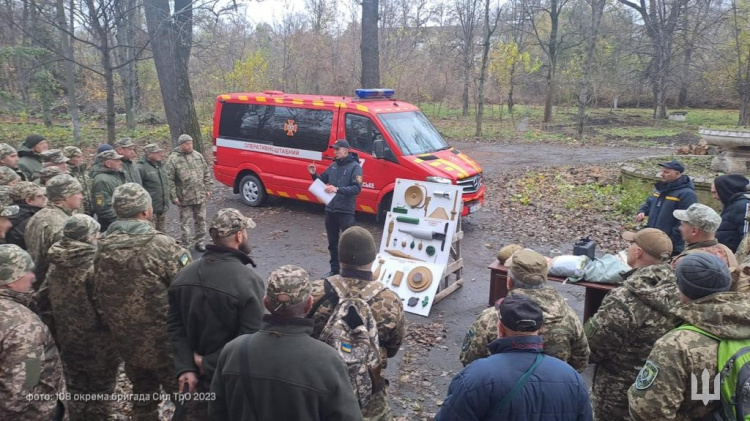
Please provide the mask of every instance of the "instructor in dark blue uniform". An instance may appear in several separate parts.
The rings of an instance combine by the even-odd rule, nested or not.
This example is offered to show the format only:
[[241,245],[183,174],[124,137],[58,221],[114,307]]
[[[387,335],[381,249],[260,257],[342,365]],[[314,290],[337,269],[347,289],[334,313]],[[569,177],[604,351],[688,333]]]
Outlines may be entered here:
[[355,224],[354,217],[356,205],[356,197],[361,192],[362,178],[363,174],[358,155],[350,151],[350,144],[345,140],[337,140],[333,145],[335,161],[321,175],[317,176],[314,164],[309,164],[308,169],[314,181],[318,178],[327,185],[325,191],[329,193],[335,193],[334,197],[325,208],[325,223],[329,244],[328,248],[330,253],[330,273],[326,277],[339,274],[339,268],[338,245],[340,233]]

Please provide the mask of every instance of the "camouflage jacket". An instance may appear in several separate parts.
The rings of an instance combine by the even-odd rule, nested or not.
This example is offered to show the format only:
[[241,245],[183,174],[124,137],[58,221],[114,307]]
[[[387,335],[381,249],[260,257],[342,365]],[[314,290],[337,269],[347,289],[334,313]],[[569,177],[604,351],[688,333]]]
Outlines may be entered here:
[[35,263],[35,271],[36,279],[34,283],[34,290],[41,291],[49,265],[47,254],[50,247],[62,238],[63,227],[68,218],[72,215],[72,211],[51,202],[45,207],[31,217],[26,226],[24,237],[28,252]]
[[157,369],[167,364],[172,365],[171,349],[166,327],[168,309],[167,288],[178,272],[190,262],[190,254],[176,243],[174,239],[157,231],[146,221],[131,219],[121,219],[110,225],[104,237],[99,240],[97,253],[94,262],[94,291],[100,311],[122,357],[131,365],[146,369]]
[[[508,295],[522,294],[531,297],[542,309],[544,316],[544,322],[540,334],[544,340],[545,353],[565,361],[579,372],[583,372],[587,366],[589,355],[589,347],[581,321],[567,302],[557,291],[548,287],[544,287],[540,289],[514,289]],[[460,355],[460,360],[465,366],[478,359],[490,356],[488,345],[498,337],[497,326],[499,317],[497,311],[493,306],[484,310],[473,324],[465,336]]]
[[181,205],[194,205],[206,202],[206,192],[212,191],[212,174],[209,166],[202,155],[196,151],[189,154],[181,153],[179,149],[175,149],[166,160],[165,165],[169,186],[171,200],[178,199]]
[[50,247],[48,255],[50,266],[47,275],[47,281],[52,309],[56,324],[56,337],[64,353],[69,351],[74,352],[78,345],[87,346],[89,342],[85,339],[90,339],[98,332],[102,340],[108,340],[107,331],[95,309],[95,300],[93,288],[93,281],[94,273],[93,262],[97,249],[95,245],[86,243],[63,237],[61,241],[56,242]]
[[125,182],[129,182],[136,183],[142,186],[142,181],[140,173],[135,164],[130,160],[123,158],[122,161],[122,170],[125,176]]
[[82,209],[86,214],[93,215],[92,202],[91,197],[92,179],[90,178],[85,163],[78,166],[73,166],[69,165],[68,168],[69,174],[77,179],[80,183],[82,187],[82,196],[83,194]]
[[[628,392],[629,405],[631,418],[635,421],[674,420],[688,420],[701,419],[705,416],[716,411],[720,406],[719,401],[712,401],[706,405],[701,401],[691,399],[691,374],[701,380],[703,370],[707,370],[710,379],[714,379],[717,374],[718,354],[718,342],[700,333],[686,330],[671,330],[656,342],[641,371]],[[715,294],[673,308],[672,313],[683,322],[690,324],[718,337],[726,339],[750,339],[750,297],[745,293],[728,292]]]
[[714,239],[715,240],[704,242],[691,244],[686,246],[686,247],[682,253],[672,259],[671,266],[673,270],[676,267],[680,259],[689,254],[697,252],[704,252],[715,255],[727,264],[728,267],[732,268],[738,266],[738,262],[733,253],[729,248],[722,244],[718,243],[718,240]]
[[[47,327],[27,306],[31,299],[31,294],[20,293],[6,289],[0,289],[0,374],[0,420],[52,420],[57,410],[57,400],[54,394],[66,392],[62,363],[53,339]],[[27,394],[50,394],[52,399],[27,399]]]
[[678,319],[669,313],[670,309],[679,303],[679,295],[674,274],[668,264],[660,264],[636,269],[627,276],[622,286],[615,289],[608,293],[596,314],[586,322],[585,331],[591,351],[590,362],[598,364],[593,386],[593,397],[596,413],[609,415],[612,419],[626,419],[628,413],[627,390],[642,367],[655,342],[678,324]]
[[[381,359],[381,367],[384,371],[387,366],[387,359],[396,355],[406,335],[405,320],[402,301],[398,295],[389,289],[384,289],[369,302],[378,328],[378,335],[380,343]],[[313,315],[314,323],[313,337],[318,339],[333,311],[335,305],[327,299]],[[351,293],[360,293],[372,280],[363,278],[368,274],[363,272],[356,272],[348,273],[345,269],[341,275],[343,283],[347,286]],[[324,280],[315,280],[313,284],[313,294],[315,304],[325,296]]]

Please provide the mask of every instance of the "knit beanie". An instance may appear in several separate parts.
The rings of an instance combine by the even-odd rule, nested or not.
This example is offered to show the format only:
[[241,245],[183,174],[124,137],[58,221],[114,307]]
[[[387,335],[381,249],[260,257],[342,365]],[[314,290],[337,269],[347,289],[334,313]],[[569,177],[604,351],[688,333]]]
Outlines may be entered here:
[[677,265],[675,273],[679,290],[686,296],[692,300],[696,300],[712,294],[729,291],[731,287],[731,278],[727,265],[719,258],[715,255],[703,252],[699,252],[689,254],[682,258]]

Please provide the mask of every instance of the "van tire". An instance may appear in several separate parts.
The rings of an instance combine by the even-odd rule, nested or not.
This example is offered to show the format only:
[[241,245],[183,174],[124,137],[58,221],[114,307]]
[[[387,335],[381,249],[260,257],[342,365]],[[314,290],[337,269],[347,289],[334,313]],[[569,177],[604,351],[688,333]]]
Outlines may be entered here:
[[248,174],[242,178],[239,187],[240,200],[245,204],[252,207],[256,207],[262,205],[265,201],[267,197],[267,194],[264,186],[260,179],[254,174]]
[[386,220],[387,213],[391,210],[392,204],[392,193],[387,193],[381,201],[376,218],[376,222],[380,223]]

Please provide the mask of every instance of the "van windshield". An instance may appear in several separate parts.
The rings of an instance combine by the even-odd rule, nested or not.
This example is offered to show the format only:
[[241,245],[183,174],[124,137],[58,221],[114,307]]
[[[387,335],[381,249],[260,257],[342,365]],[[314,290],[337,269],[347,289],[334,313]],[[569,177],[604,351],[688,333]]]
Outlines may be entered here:
[[416,155],[428,153],[449,148],[449,146],[439,133],[422,112],[416,111],[404,112],[380,114],[378,116],[391,136],[396,142],[403,155]]

